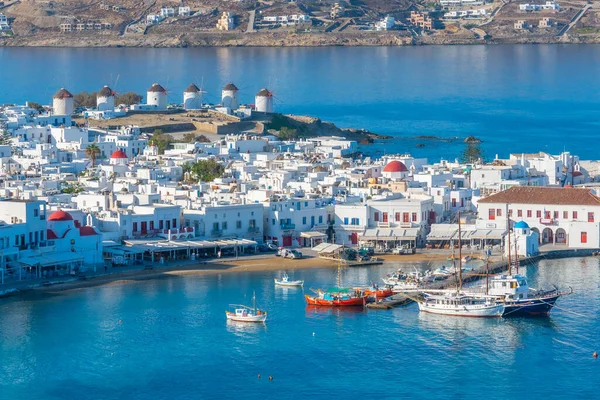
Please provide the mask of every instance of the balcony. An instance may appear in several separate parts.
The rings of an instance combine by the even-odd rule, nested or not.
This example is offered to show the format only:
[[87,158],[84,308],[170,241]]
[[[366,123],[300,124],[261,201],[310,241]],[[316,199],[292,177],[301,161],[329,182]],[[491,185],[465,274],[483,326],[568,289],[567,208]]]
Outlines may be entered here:
[[223,235],[223,231],[219,229],[215,229],[211,230],[211,236],[214,237],[219,237]]
[[291,223],[285,223],[280,225],[282,231],[283,230],[294,230],[295,228],[295,224]]
[[248,230],[249,233],[258,233],[260,232],[260,228],[256,227],[249,227]]
[[179,229],[167,229],[161,230],[158,234],[158,236],[162,237],[168,240],[186,240],[191,239],[195,237],[195,228],[191,227],[183,227]]

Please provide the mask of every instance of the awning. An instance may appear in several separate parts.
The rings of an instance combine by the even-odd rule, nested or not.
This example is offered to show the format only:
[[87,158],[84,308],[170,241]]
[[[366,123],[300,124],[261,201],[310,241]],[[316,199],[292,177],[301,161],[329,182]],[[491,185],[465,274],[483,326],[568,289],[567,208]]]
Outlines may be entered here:
[[309,239],[313,238],[314,239],[321,238],[325,238],[327,235],[324,233],[314,231],[310,231],[308,232],[301,232],[300,236],[304,238],[309,238]]
[[370,240],[374,241],[379,240],[395,241],[400,240],[416,240],[417,236],[418,236],[419,228],[374,228],[365,230],[364,234],[358,236],[360,240]]
[[333,253],[343,247],[342,245],[336,244],[324,243],[322,243],[312,248],[313,251],[320,253]]
[[477,229],[471,236],[472,239],[496,239],[500,240],[501,239],[506,235],[506,231],[502,229]]
[[51,253],[47,254],[41,255],[36,256],[28,257],[18,260],[20,263],[31,266],[39,265],[43,266],[51,266],[68,264],[70,263],[83,261],[83,256],[78,255],[74,253]]
[[457,234],[458,230],[458,224],[432,224],[430,233],[426,236],[428,241],[432,240],[445,241],[450,240]]

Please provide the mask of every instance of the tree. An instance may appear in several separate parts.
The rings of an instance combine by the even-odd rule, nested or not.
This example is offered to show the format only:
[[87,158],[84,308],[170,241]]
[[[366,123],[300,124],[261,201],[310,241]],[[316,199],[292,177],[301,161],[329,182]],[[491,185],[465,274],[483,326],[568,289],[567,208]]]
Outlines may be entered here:
[[35,102],[28,102],[28,105],[31,109],[35,109],[38,113],[39,114],[43,112],[44,111],[44,107],[40,104]]
[[89,145],[88,145],[85,152],[86,156],[90,158],[92,162],[92,168],[96,167],[95,166],[95,163],[97,156],[101,154],[101,150],[100,149],[96,144],[91,144]]
[[84,92],[80,92],[82,93],[75,94],[74,97],[74,105],[76,108],[83,107],[87,108],[88,107],[95,107],[96,105],[96,92],[90,92],[92,93]]
[[134,104],[138,104],[142,101],[142,96],[133,92],[128,92],[123,94],[115,96],[115,104],[119,105],[123,104],[128,106]]
[[196,142],[197,137],[196,136],[194,133],[185,133],[182,140],[185,142],[190,143]]
[[212,181],[217,178],[221,177],[224,173],[225,167],[214,159],[209,159],[205,160],[200,160],[195,163],[191,164],[189,163],[184,165],[184,173],[189,173],[190,179],[191,181],[196,182],[200,181],[204,182],[208,182]]
[[483,152],[479,143],[467,143],[465,148],[460,156],[460,162],[465,163],[473,163],[479,160],[484,161],[484,156]]
[[297,130],[295,129],[290,128],[286,127],[282,127],[279,132],[278,137],[283,140],[293,140],[297,139],[298,135],[297,134]]
[[150,146],[151,145],[157,146],[159,154],[164,154],[164,152],[174,140],[172,136],[167,134],[164,134],[162,130],[156,129],[153,133],[152,137],[149,142]]

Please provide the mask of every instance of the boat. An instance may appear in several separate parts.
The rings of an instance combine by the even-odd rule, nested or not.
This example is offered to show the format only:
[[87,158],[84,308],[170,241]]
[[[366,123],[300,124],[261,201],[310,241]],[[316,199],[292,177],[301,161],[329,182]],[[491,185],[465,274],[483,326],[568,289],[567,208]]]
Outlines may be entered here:
[[478,317],[482,318],[501,317],[504,312],[504,304],[493,297],[475,294],[466,293],[462,291],[462,277],[461,230],[460,211],[458,214],[458,242],[459,256],[458,254],[459,265],[458,269],[454,268],[457,272],[457,280],[456,291],[441,293],[423,293],[424,299],[418,302],[419,310],[423,312],[441,315],[465,317]]
[[254,292],[253,295],[253,306],[251,307],[243,305],[230,305],[230,308],[234,311],[226,311],[227,320],[241,322],[262,323],[266,321],[267,316],[267,312],[261,310],[257,308],[256,303],[256,297]]
[[473,258],[471,256],[467,255],[463,257],[462,260],[463,263],[467,263],[471,261],[472,261]]
[[275,285],[279,286],[294,287],[303,286],[304,281],[302,280],[290,280],[288,275],[285,272],[280,279],[274,278]]
[[493,297],[477,296],[460,292],[438,294],[424,293],[424,299],[418,303],[420,312],[451,316],[488,318],[493,317],[502,317],[504,310],[504,304],[497,302]]
[[327,290],[320,290],[316,291],[314,296],[306,294],[305,298],[308,305],[319,306],[348,307],[349,306],[363,306],[366,304],[368,296],[366,295],[358,289],[340,288],[340,287]]
[[390,309],[409,304],[413,301],[411,298],[405,297],[401,295],[397,295],[384,299],[380,299],[375,302],[369,303],[365,306],[368,308],[375,309]]
[[514,274],[516,275],[500,275],[492,277],[489,281],[488,295],[494,297],[500,302],[504,303],[504,317],[535,316],[547,316],[550,312],[559,298],[570,293],[560,292],[556,287],[551,290],[537,290],[529,287],[526,277],[522,275]]
[[391,285],[387,285],[383,287],[380,287],[374,284],[371,285],[371,286],[363,290],[364,294],[371,297],[380,298],[385,298],[393,295],[394,293]]
[[314,295],[305,294],[305,299],[308,305],[316,306],[345,307],[359,306],[364,307],[369,296],[360,289],[345,288],[341,287],[341,261],[338,262],[337,279],[337,287],[326,290],[313,290]]

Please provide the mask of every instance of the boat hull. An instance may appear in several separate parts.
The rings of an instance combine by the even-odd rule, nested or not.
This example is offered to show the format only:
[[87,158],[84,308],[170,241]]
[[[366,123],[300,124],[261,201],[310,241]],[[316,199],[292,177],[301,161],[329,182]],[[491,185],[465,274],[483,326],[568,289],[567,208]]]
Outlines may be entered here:
[[467,308],[463,306],[455,307],[437,307],[433,305],[427,304],[424,302],[419,302],[419,310],[426,313],[450,316],[478,318],[495,318],[502,317],[504,310],[504,305],[500,304],[497,305],[481,306],[474,308]]
[[375,290],[366,290],[364,293],[368,296],[373,296],[377,298],[385,298],[394,295],[394,292],[390,289],[379,289]]
[[274,279],[275,285],[279,286],[292,287],[296,287],[303,286],[304,281],[301,280],[297,281],[291,281],[285,282]]
[[267,316],[266,313],[259,315],[238,316],[233,313],[231,313],[227,312],[226,315],[228,320],[239,322],[257,323],[261,323],[266,321]]
[[366,304],[367,296],[348,299],[334,300],[328,300],[313,296],[305,295],[306,302],[310,305],[316,306],[339,307],[363,306]]
[[519,317],[528,316],[532,317],[539,316],[548,316],[551,310],[560,296],[560,294],[555,294],[555,295],[512,302],[506,302],[503,317]]

